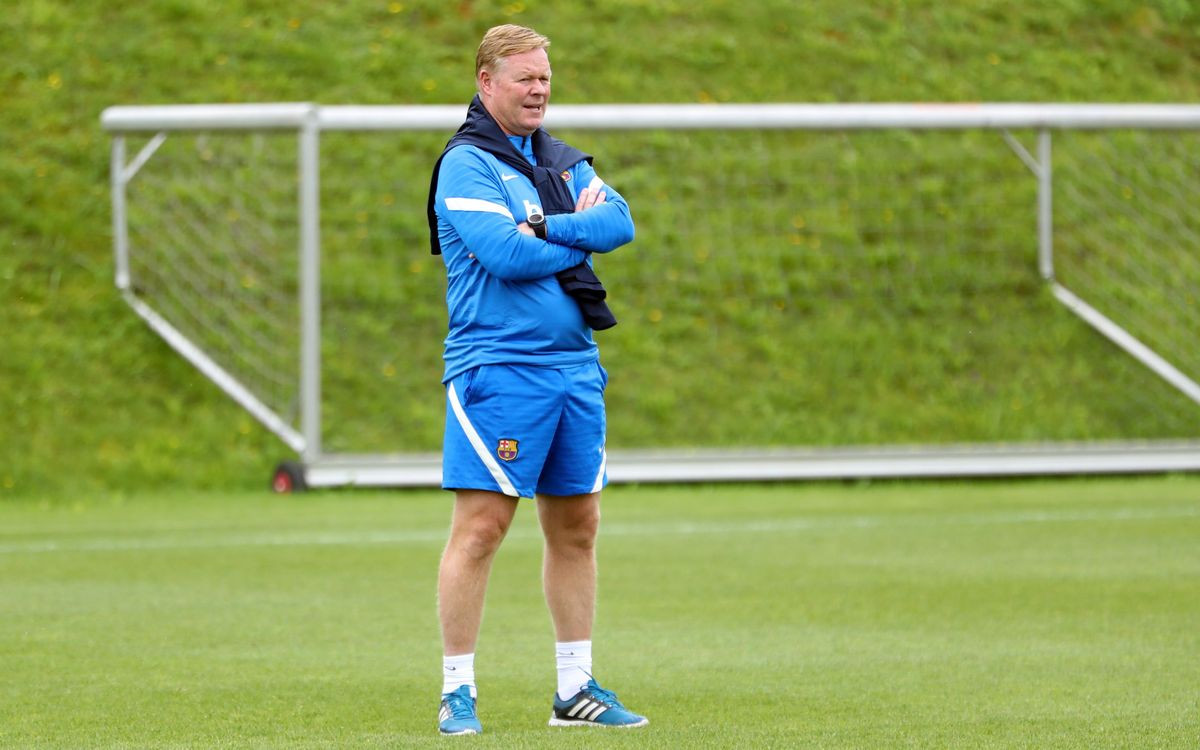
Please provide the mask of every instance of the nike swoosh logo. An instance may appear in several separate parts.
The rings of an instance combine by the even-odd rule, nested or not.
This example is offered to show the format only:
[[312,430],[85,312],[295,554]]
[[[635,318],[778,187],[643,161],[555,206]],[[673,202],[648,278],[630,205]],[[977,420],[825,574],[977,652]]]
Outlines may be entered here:
[[506,182],[513,179],[517,179],[518,175],[512,174],[505,174],[501,176],[502,181]]

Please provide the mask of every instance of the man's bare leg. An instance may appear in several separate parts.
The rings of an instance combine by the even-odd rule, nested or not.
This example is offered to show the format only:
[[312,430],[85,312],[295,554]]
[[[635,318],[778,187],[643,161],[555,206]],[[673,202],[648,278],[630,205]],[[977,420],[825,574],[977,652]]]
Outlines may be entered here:
[[599,493],[576,496],[538,496],[538,510],[545,541],[543,573],[544,590],[558,641],[590,641],[594,617],[597,575],[595,545],[600,520]]
[[510,526],[517,507],[517,499],[499,493],[477,490],[458,490],[456,495],[450,535],[440,563],[438,582],[438,608],[445,656],[473,653],[480,628],[487,583],[494,557]]
[[556,633],[557,694],[564,700],[576,695],[592,676],[591,636],[595,612],[596,574],[595,544],[599,523],[599,493],[574,496],[538,496],[538,510],[545,540],[543,574],[544,591]]

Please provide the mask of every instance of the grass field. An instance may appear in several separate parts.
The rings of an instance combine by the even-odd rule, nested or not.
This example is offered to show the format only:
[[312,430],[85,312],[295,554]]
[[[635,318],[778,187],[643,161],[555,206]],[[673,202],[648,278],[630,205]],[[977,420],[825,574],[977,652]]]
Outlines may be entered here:
[[[596,648],[598,677],[653,721],[645,731],[586,735],[590,747],[915,747],[1196,748],[1200,729],[1200,476],[1036,481],[611,488],[606,496]],[[449,512],[445,495],[425,491],[380,493],[114,495],[0,503],[0,747],[416,747],[440,745],[435,726],[440,650],[434,614],[434,576]],[[552,633],[539,590],[540,543],[534,515],[523,507],[494,571],[477,663],[485,736],[463,743],[484,747],[578,747],[580,735],[545,727],[553,681]]]

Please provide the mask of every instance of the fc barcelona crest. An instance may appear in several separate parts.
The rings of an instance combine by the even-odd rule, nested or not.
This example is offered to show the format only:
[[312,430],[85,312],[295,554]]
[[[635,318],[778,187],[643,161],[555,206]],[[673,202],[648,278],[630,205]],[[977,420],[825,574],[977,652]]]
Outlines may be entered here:
[[560,178],[565,182],[569,181],[571,179],[571,175],[569,171],[565,170],[560,174]]
[[499,439],[497,449],[497,454],[499,458],[505,461],[512,461],[518,456],[518,441],[513,439]]

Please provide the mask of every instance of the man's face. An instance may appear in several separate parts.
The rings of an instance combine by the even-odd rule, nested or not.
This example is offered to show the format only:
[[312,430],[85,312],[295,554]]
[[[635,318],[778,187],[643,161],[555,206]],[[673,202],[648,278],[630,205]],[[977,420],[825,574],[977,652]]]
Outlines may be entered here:
[[536,49],[503,58],[494,71],[480,70],[478,82],[483,105],[508,135],[526,136],[535,131],[542,123],[550,93],[551,68],[546,50]]

